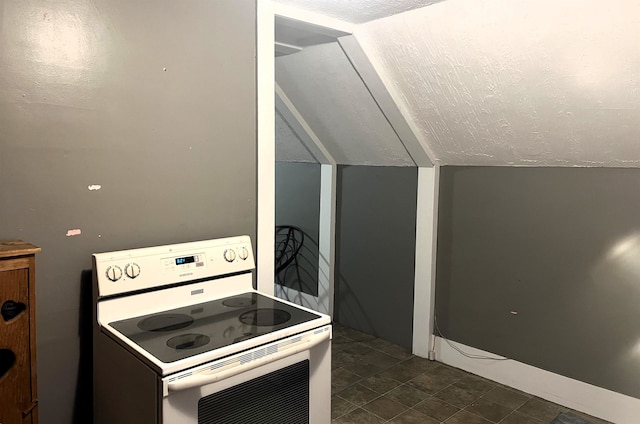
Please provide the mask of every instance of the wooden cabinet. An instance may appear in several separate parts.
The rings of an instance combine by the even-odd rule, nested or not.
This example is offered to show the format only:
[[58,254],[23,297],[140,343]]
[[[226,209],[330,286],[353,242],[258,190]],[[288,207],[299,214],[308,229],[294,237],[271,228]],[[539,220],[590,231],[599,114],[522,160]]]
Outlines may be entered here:
[[36,371],[35,303],[35,253],[41,251],[39,247],[20,241],[0,242],[0,412],[0,424],[38,424]]

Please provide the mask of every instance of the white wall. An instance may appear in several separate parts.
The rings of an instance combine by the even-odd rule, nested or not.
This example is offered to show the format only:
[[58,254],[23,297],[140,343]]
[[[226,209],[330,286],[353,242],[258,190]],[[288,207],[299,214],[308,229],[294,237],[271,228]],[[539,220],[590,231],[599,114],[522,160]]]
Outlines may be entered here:
[[402,101],[443,165],[640,166],[640,2],[633,0],[610,2],[583,0],[449,0],[413,11],[357,26],[354,33],[373,62],[380,63],[383,75],[402,96]]

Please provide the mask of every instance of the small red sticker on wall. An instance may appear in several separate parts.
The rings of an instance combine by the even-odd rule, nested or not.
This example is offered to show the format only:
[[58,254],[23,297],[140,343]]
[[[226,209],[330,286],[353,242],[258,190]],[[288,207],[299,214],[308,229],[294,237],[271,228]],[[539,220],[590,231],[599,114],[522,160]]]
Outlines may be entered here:
[[81,230],[79,229],[71,229],[67,231],[66,235],[67,237],[80,235],[81,234]]

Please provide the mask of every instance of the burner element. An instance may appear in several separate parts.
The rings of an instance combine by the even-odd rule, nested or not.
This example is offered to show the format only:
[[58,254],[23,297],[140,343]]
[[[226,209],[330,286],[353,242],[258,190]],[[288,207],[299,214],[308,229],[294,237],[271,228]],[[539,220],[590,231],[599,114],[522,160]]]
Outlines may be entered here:
[[256,299],[252,297],[235,297],[224,300],[222,303],[224,306],[238,308],[250,306],[256,304]]
[[210,342],[210,338],[206,335],[194,333],[188,333],[173,337],[167,341],[167,345],[172,348],[177,350],[192,349],[200,347],[205,345]]
[[244,324],[254,326],[273,326],[285,323],[291,318],[291,314],[285,310],[267,308],[263,308],[245,312],[239,316],[239,320]]
[[145,331],[164,332],[178,330],[187,327],[192,324],[194,320],[191,316],[184,314],[161,314],[159,315],[155,315],[144,319],[137,324],[138,328]]

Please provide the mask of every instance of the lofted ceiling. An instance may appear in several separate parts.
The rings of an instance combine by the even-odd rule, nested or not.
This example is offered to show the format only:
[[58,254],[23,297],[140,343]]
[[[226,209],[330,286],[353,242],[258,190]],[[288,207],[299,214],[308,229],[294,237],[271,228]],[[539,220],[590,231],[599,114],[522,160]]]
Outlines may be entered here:
[[281,16],[275,16],[275,51],[276,57],[297,53],[310,46],[327,43],[336,42],[338,37],[349,35],[349,33],[314,24]]
[[338,19],[345,22],[356,23],[362,23],[394,15],[411,10],[423,7],[437,2],[442,0],[275,0],[275,3],[283,4]]
[[[276,58],[276,82],[289,99],[337,164],[385,166],[412,166],[414,163],[391,126],[336,41],[308,47],[301,52]],[[277,159],[283,156],[280,152],[285,140],[291,143],[295,142],[291,138],[276,142]],[[286,137],[286,128],[282,136],[278,131],[276,140]],[[284,155],[291,156],[292,152]]]
[[338,40],[354,39],[349,33],[310,23],[276,15],[275,23],[276,129],[276,161],[333,163],[345,165],[390,166],[414,166],[415,162],[405,147],[395,129],[383,111],[347,55]]
[[640,167],[640,1],[550,0],[484,0],[402,1],[278,0],[282,4],[303,8],[356,24],[353,33],[420,138],[428,145],[434,160],[443,165],[554,166],[589,166]]
[[289,123],[283,118],[280,112],[276,108],[275,121],[275,156],[276,161],[289,162],[299,162],[316,163],[320,161],[306,148],[304,143],[301,139],[291,127]]

